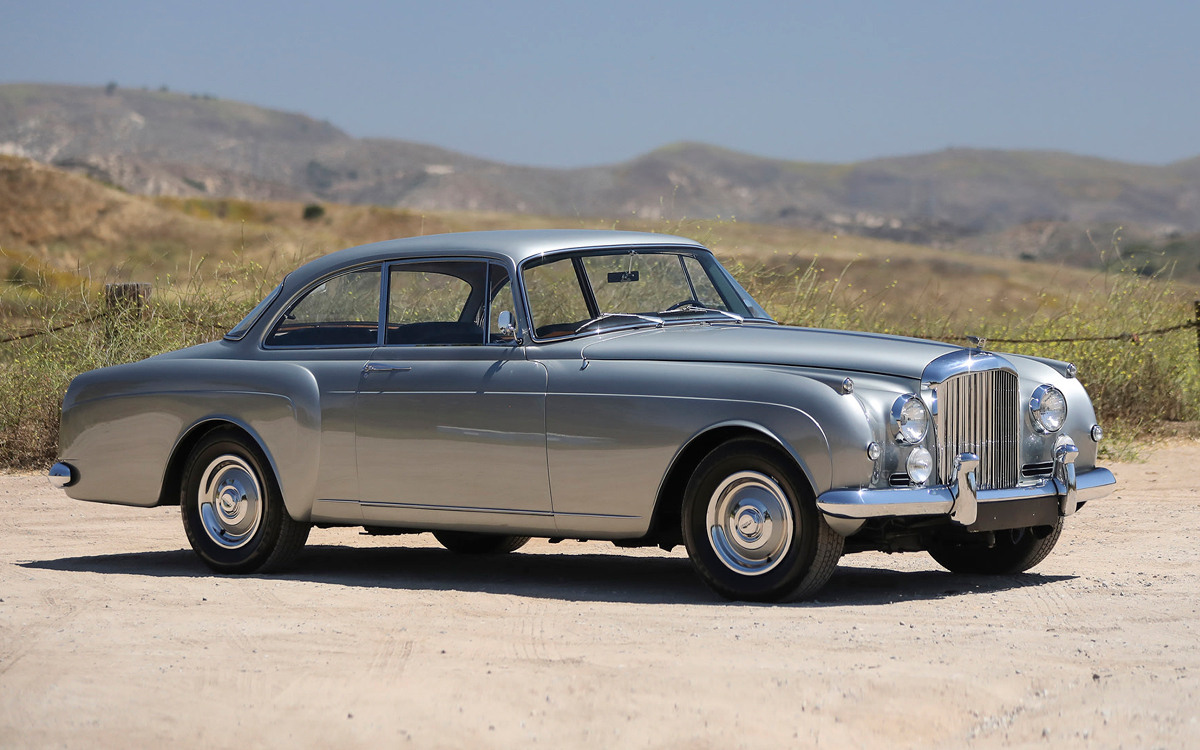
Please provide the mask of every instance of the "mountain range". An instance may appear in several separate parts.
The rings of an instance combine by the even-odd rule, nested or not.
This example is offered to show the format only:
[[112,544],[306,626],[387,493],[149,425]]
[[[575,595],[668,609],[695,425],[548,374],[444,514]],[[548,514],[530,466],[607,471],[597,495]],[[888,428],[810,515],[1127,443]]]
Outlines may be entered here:
[[[433,146],[392,139],[353,137],[326,121],[232,101],[166,91],[39,84],[0,84],[0,153],[31,158],[142,194],[375,204],[418,210],[461,210],[609,218],[723,218],[824,229],[927,244],[976,243],[978,251],[1022,255],[1027,239],[1035,251],[1057,228],[1124,225],[1145,238],[1170,238],[1200,231],[1200,157],[1161,166],[1131,164],[1059,152],[962,149],[844,164],[811,163],[765,158],[698,143],[673,144],[619,164],[563,169],[508,165]],[[1008,237],[980,244],[978,237]]]

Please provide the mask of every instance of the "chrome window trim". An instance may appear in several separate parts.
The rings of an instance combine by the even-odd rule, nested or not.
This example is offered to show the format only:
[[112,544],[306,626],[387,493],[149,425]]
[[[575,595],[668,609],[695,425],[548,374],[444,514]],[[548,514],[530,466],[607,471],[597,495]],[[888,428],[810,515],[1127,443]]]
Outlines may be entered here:
[[[532,312],[525,289],[524,271],[530,263],[542,265],[559,256],[591,253],[619,255],[623,252],[634,251],[661,254],[691,255],[695,257],[702,253],[708,255],[720,266],[711,250],[701,245],[622,245],[582,247],[557,250],[523,259],[517,268],[521,298],[516,302],[523,310],[528,329],[529,341],[538,344],[553,344],[607,333],[658,326],[648,322],[603,328],[554,338],[539,338],[535,333]],[[667,321],[664,325],[707,323],[730,320],[724,316],[714,314],[710,316],[676,321]],[[779,325],[772,319],[747,316],[744,321]]]

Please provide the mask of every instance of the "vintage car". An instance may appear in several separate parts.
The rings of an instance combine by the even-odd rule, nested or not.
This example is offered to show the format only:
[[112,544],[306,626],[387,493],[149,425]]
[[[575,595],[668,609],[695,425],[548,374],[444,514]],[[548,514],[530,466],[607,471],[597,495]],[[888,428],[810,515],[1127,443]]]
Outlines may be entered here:
[[1068,515],[1110,492],[1115,478],[1095,462],[1102,428],[1070,364],[917,339],[777,325],[703,245],[677,236],[612,231],[546,230],[451,234],[383,242],[336,252],[299,267],[221,340],[81,375],[72,381],[62,404],[60,460],[49,475],[71,498],[144,507],[179,504],[190,545],[211,569],[229,574],[278,569],[298,555],[312,526],[361,526],[374,533],[431,533],[456,552],[513,552],[531,537],[611,540],[619,546],[684,545],[699,575],[716,592],[733,599],[776,601],[811,597],[828,581],[844,551],[925,551],[954,573],[1011,574],[1032,568],[1052,550]]

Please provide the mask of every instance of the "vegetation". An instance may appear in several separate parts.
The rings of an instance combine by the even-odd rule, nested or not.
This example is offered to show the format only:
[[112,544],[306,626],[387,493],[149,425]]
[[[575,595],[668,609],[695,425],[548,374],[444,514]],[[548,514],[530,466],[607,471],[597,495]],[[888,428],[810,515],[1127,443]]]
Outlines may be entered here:
[[[481,229],[577,226],[666,232],[691,236],[710,246],[774,318],[789,324],[873,331],[957,341],[968,334],[989,337],[992,349],[1074,361],[1110,436],[1129,437],[1160,431],[1164,423],[1194,422],[1200,415],[1200,377],[1194,329],[1146,334],[1192,321],[1195,287],[1145,273],[1142,256],[1106,247],[1099,272],[949,252],[926,247],[781,227],[731,222],[642,221],[602,222],[477,213],[418,213],[395,209],[327,204],[321,221],[305,221],[302,203],[138,197],[111,190],[90,180],[0,156],[0,200],[14,207],[0,222],[0,467],[41,467],[53,459],[57,449],[58,410],[66,386],[75,374],[210,340],[232,327],[286,272],[308,258],[345,247],[392,237]],[[105,308],[104,281],[152,281],[154,292],[144,313]]]

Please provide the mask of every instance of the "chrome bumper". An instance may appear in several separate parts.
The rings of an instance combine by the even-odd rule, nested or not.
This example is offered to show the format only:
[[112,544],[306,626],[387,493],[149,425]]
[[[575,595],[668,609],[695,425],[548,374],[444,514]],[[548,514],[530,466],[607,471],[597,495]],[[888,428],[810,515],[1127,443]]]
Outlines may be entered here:
[[54,464],[49,471],[48,476],[48,480],[53,487],[64,488],[74,483],[76,476],[74,469],[67,463],[60,462]]
[[969,453],[960,454],[955,463],[955,482],[944,486],[916,488],[840,490],[826,491],[817,498],[818,508],[829,517],[856,520],[886,517],[945,515],[958,525],[969,526],[976,522],[979,504],[1050,497],[1058,497],[1060,515],[1072,515],[1080,503],[1102,498],[1111,493],[1116,480],[1108,469],[1099,467],[1077,474],[1073,463],[1079,451],[1072,445],[1063,445],[1055,451],[1055,476],[1032,484],[997,490],[976,490],[975,472],[978,466],[978,457]]

